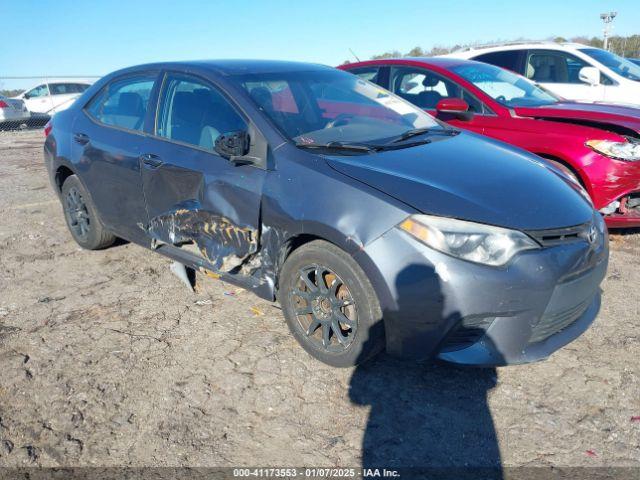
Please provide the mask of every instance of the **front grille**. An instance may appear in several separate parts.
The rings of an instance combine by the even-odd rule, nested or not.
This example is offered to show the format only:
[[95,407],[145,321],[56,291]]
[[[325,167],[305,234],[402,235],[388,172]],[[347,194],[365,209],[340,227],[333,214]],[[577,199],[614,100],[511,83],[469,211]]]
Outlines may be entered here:
[[540,342],[561,331],[570,325],[583,315],[588,308],[592,300],[590,297],[577,305],[567,309],[557,312],[549,313],[545,313],[536,326],[532,329],[532,333],[529,342],[534,343]]
[[491,324],[496,319],[493,317],[466,317],[453,327],[446,339],[445,343],[443,344],[442,351],[450,351],[459,350],[470,346],[478,341],[484,335]]
[[554,246],[568,242],[588,239],[589,234],[592,226],[592,221],[581,225],[555,229],[539,230],[527,231],[528,234],[535,239],[538,243],[544,247]]

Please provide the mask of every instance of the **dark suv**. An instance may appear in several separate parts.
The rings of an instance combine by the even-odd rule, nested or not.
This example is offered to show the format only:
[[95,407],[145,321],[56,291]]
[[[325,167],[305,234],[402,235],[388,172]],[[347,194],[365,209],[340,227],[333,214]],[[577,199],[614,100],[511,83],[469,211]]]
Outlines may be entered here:
[[581,334],[595,318],[600,304],[599,285],[607,268],[608,248],[606,229],[580,186],[527,152],[446,126],[423,111],[379,87],[346,72],[318,65],[261,61],[214,61],[144,65],[118,71],[98,81],[69,109],[56,115],[46,129],[45,157],[52,184],[60,196],[69,230],[80,245],[91,250],[108,247],[118,235],[209,275],[242,286],[269,300],[279,299],[293,336],[316,358],[336,366],[354,365],[386,348],[390,353],[413,357],[434,357],[463,364],[492,365],[540,360]]

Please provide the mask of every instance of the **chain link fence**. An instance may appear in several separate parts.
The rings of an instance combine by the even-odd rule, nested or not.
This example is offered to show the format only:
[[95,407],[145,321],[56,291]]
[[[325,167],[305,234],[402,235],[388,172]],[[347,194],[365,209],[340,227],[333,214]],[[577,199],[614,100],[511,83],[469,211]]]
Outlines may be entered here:
[[53,114],[69,107],[99,76],[76,76],[40,76],[18,77],[0,77],[0,132],[18,130],[43,128]]

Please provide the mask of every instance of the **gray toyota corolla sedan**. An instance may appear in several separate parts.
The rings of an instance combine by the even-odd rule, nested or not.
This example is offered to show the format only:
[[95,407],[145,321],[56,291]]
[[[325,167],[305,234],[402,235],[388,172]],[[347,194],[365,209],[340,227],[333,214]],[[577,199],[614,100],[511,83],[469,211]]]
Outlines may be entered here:
[[541,360],[580,335],[594,321],[600,306],[600,285],[608,264],[608,238],[604,224],[581,187],[533,155],[501,143],[449,127],[393,94],[346,72],[319,65],[283,62],[223,60],[143,65],[114,72],[94,84],[68,110],[58,113],[46,128],[45,159],[53,187],[59,195],[71,235],[84,249],[106,248],[119,236],[209,275],[251,290],[262,298],[279,301],[292,334],[311,355],[333,366],[352,366],[382,351],[411,358],[434,358],[467,365],[500,365]]

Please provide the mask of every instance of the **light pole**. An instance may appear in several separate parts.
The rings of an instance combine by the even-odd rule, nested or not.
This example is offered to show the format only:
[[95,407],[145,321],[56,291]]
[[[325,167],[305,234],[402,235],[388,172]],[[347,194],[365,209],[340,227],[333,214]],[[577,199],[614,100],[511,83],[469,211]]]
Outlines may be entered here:
[[604,22],[603,37],[604,40],[603,45],[604,49],[608,51],[608,43],[609,35],[613,20],[617,16],[617,12],[609,12],[600,14],[600,19]]

